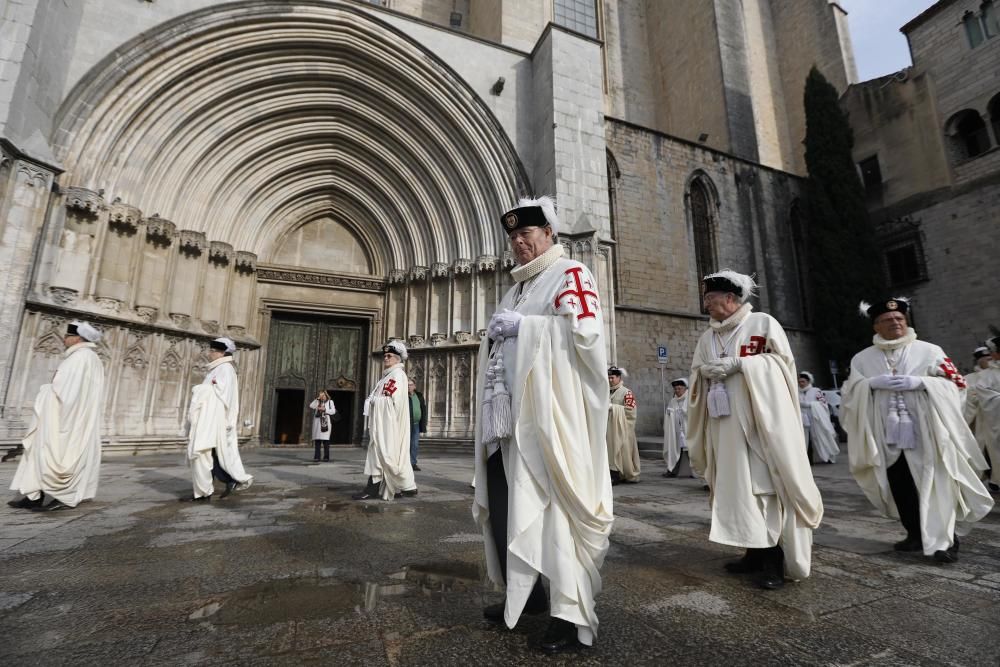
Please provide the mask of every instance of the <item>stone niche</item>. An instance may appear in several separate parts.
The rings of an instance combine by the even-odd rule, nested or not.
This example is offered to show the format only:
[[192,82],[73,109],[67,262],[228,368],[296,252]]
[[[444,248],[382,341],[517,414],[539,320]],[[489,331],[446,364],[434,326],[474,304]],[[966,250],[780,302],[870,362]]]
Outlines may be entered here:
[[103,197],[103,191],[94,191],[82,188],[69,187],[64,191],[64,220],[57,240],[58,254],[55,263],[54,274],[49,282],[48,291],[51,298],[58,303],[65,305],[72,304],[86,294],[92,259],[97,254],[102,228],[102,218],[106,218],[106,208]]

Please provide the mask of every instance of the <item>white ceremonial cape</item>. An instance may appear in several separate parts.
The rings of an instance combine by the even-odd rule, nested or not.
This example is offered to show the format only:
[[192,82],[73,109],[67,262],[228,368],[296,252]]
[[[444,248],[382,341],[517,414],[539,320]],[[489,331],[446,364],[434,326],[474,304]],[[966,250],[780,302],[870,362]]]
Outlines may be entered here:
[[84,341],[67,349],[51,383],[40,388],[34,404],[31,424],[22,442],[24,450],[9,488],[35,500],[43,493],[71,507],[96,496],[99,478],[101,457],[100,429],[104,403],[105,377],[102,363],[95,351],[96,344]]
[[408,381],[403,363],[387,368],[365,403],[366,421],[370,436],[364,472],[365,476],[371,476],[374,483],[380,484],[380,496],[386,500],[392,500],[396,493],[416,489],[409,448],[410,441],[409,402],[407,390]]
[[631,482],[638,481],[640,470],[638,444],[635,429],[637,415],[634,394],[623,384],[619,384],[610,394],[610,411],[607,432],[607,441],[609,464],[611,470],[619,471],[623,480]]
[[871,379],[889,372],[884,350],[899,349],[896,374],[922,376],[924,390],[901,392],[916,430],[916,448],[907,451],[906,460],[918,492],[922,542],[925,556],[952,546],[954,534],[967,532],[968,528],[957,523],[978,521],[988,513],[994,503],[978,475],[987,465],[963,417],[961,392],[966,382],[940,347],[917,339],[911,328],[908,334],[897,341],[887,341],[876,335],[872,346],[858,353],[852,360],[850,375],[842,390],[841,422],[848,435],[850,469],[865,494],[875,507],[886,516],[899,518],[885,470],[899,459],[900,449],[886,444],[885,425],[889,398],[894,392],[870,389]]
[[664,416],[664,426],[663,457],[668,469],[673,470],[677,467],[682,451],[687,449],[686,434],[686,426],[688,407],[688,391],[683,396],[679,398],[675,396],[670,401]]
[[[510,391],[515,434],[500,445],[508,484],[508,562],[505,621],[510,628],[516,624],[539,573],[549,580],[551,615],[576,624],[580,642],[591,646],[598,627],[594,601],[603,586],[599,571],[607,551],[613,519],[613,498],[608,469],[606,438],[609,403],[603,317],[594,277],[582,263],[562,258],[562,246],[557,244],[535,260],[511,271],[517,283],[505,296],[500,305],[524,314],[517,337],[503,341],[506,383]],[[476,488],[472,514],[483,530],[489,577],[500,586],[504,581],[490,527],[486,466],[487,451],[482,438],[482,413],[476,414]],[[480,351],[477,396],[483,396],[490,341],[484,338]],[[524,288],[518,299],[518,284]]]
[[189,463],[214,449],[220,465],[238,484],[239,489],[249,488],[254,478],[245,471],[240,455],[238,443],[239,417],[239,391],[238,380],[232,357],[226,356],[210,362],[207,373],[202,383],[193,387],[188,417],[190,423],[187,454]]
[[805,389],[799,389],[799,403],[802,414],[802,419],[805,435],[811,443],[815,455],[820,461],[834,463],[840,451],[835,430],[830,419],[830,410],[825,398],[823,391],[809,384]]
[[990,482],[1000,485],[1000,361],[992,361],[990,366],[968,376],[968,385],[964,412],[966,420],[972,430],[981,449],[989,454],[991,470]]
[[[808,577],[811,565],[812,530],[820,525],[824,507],[809,466],[798,406],[798,387],[794,360],[787,338],[779,323],[769,315],[751,312],[751,304],[746,304],[724,322],[710,321],[711,328],[701,336],[694,352],[686,434],[692,468],[707,481],[711,489],[712,521],[710,541],[747,548],[768,548],[779,544],[784,550],[786,575],[795,580]],[[718,330],[729,354],[739,354],[743,369],[724,380],[731,408],[731,415],[710,419],[707,406],[708,380],[700,375],[699,367],[720,356],[713,352],[713,333]]]

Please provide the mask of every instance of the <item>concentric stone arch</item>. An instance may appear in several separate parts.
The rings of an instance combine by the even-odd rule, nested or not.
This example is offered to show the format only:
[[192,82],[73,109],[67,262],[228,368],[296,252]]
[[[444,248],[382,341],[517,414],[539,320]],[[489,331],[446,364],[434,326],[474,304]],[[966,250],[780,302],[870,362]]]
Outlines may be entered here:
[[62,182],[106,192],[132,205],[266,259],[277,241],[305,219],[328,213],[348,226],[372,255],[374,273],[502,253],[503,238],[492,222],[505,205],[530,189],[525,171],[503,129],[478,97],[456,73],[413,39],[355,6],[329,2],[254,0],[199,11],[180,17],[125,44],[102,61],[70,94],[57,119],[54,146],[67,171]]

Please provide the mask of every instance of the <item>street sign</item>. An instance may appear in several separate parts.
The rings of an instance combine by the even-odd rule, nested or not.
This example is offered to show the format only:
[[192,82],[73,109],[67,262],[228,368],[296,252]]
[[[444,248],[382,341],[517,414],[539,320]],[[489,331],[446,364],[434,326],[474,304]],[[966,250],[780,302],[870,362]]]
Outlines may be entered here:
[[657,358],[658,364],[668,364],[668,348],[666,344],[662,344],[657,347]]
[[836,376],[838,372],[838,363],[834,360],[829,360],[829,367],[831,375]]

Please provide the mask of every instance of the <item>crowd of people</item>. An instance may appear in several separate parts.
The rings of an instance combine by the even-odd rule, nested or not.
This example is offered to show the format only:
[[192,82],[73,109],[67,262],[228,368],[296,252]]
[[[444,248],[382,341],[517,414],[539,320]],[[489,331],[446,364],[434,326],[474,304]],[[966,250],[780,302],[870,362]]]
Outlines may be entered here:
[[[627,370],[607,363],[602,306],[595,279],[588,266],[569,258],[557,239],[559,223],[552,200],[526,198],[499,218],[517,265],[511,272],[513,282],[489,322],[478,355],[473,517],[483,534],[488,577],[506,592],[503,601],[483,609],[486,620],[514,628],[522,614],[550,616],[538,647],[550,653],[594,643],[600,625],[594,608],[613,523],[613,484],[640,482],[636,395],[626,386]],[[813,532],[823,521],[823,499],[812,475],[812,463],[835,463],[841,452],[826,398],[809,371],[799,371],[781,323],[750,305],[758,289],[753,277],[725,269],[702,278],[703,305],[710,319],[695,348],[688,377],[675,378],[663,421],[664,477],[701,477],[711,509],[710,541],[743,549],[741,558],[724,564],[726,572],[753,575],[758,586],[773,590],[810,575]],[[920,552],[944,565],[958,560],[959,536],[991,510],[1000,470],[988,468],[1000,455],[1000,336],[975,351],[977,370],[966,380],[939,346],[917,339],[905,298],[884,297],[860,308],[874,330],[872,345],[855,354],[842,394],[840,422],[846,432],[849,469],[875,509],[901,522],[906,535],[893,549]],[[66,509],[95,496],[98,483],[104,371],[94,348],[102,334],[90,324],[75,321],[66,332],[66,355],[51,384],[41,387],[12,488],[20,495],[10,506],[37,511]],[[382,372],[363,405],[368,437],[364,487],[355,500],[386,500],[417,495],[419,435],[427,430],[427,404],[406,374],[407,347],[395,339],[382,347]],[[192,477],[192,501],[211,500],[218,480],[224,497],[253,483],[241,462],[237,443],[239,396],[232,339],[218,338],[210,342],[210,361],[204,381],[192,390],[187,455]],[[311,403],[316,460],[329,460],[329,440],[336,408],[325,391]]]

